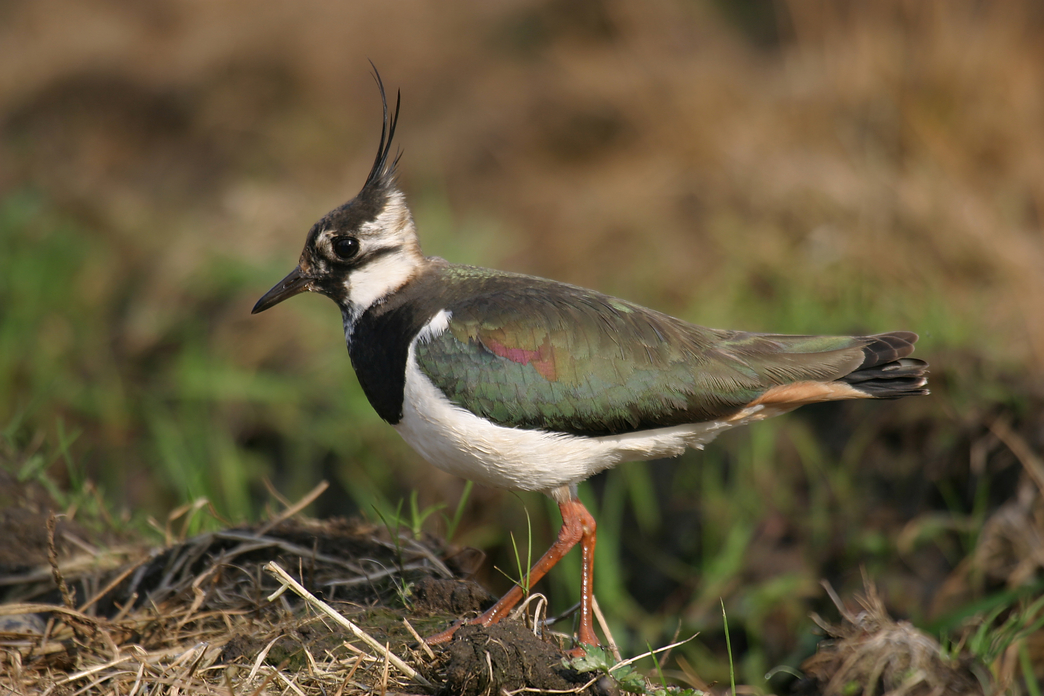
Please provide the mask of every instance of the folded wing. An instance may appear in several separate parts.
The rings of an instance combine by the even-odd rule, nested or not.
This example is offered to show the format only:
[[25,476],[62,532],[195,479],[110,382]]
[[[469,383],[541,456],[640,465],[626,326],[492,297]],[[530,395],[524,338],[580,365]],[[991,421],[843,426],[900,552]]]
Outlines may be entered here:
[[[453,403],[503,426],[597,436],[728,418],[759,399],[778,405],[839,398],[890,398],[923,392],[925,363],[908,358],[917,336],[906,331],[869,337],[769,335],[704,328],[604,295],[551,281],[507,275],[467,277],[467,270],[455,266],[456,282],[473,286],[447,307],[450,317],[447,330],[420,342],[414,350],[418,366]],[[784,395],[780,387],[837,383],[839,389],[793,391]]]

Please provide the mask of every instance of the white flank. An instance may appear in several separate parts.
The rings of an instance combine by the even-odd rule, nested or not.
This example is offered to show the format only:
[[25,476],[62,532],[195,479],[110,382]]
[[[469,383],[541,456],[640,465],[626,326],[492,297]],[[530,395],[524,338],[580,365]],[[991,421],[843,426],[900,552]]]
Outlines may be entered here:
[[[415,341],[408,353],[402,420],[395,427],[404,440],[428,461],[442,470],[482,484],[505,489],[551,492],[561,487],[575,484],[598,472],[623,462],[678,456],[688,447],[700,448],[723,430],[771,415],[758,406],[727,420],[691,424],[619,435],[590,438],[544,431],[504,427],[493,424],[451,403],[417,366],[414,351]],[[425,329],[433,336],[438,315]]]
[[438,336],[448,329],[449,321],[452,317],[452,312],[443,309],[438,312],[421,330],[416,337],[416,341],[426,343]]

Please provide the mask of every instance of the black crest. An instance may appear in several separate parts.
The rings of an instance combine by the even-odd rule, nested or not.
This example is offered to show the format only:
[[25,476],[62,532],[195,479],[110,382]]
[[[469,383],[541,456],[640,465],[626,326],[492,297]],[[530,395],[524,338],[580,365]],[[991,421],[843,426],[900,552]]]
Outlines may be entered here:
[[378,72],[374,66],[373,75],[379,89],[383,107],[383,120],[382,131],[376,158],[364,185],[364,189],[372,186],[381,187],[391,183],[394,176],[395,168],[401,156],[401,150],[394,159],[389,159],[401,104],[401,92],[397,92],[396,102],[394,110],[390,115],[384,85]]
[[402,152],[391,158],[391,150],[401,103],[401,94],[397,93],[397,97],[394,111],[390,113],[384,85],[375,67],[372,74],[379,89],[383,107],[383,124],[378,150],[373,165],[361,190],[353,199],[331,211],[312,227],[305,247],[311,247],[320,231],[324,229],[334,230],[343,233],[350,233],[358,230],[360,225],[377,218],[385,206],[389,192],[394,189],[395,168]]

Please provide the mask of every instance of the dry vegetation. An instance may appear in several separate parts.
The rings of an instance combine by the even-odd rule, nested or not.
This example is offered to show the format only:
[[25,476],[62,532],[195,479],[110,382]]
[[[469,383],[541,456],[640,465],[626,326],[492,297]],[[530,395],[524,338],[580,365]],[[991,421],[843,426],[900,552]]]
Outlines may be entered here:
[[[583,491],[601,524],[596,589],[612,631],[630,655],[698,633],[661,661],[671,683],[724,692],[730,663],[719,603],[725,602],[738,678],[759,693],[1040,693],[1044,656],[1038,599],[1044,592],[1044,46],[1044,13],[1035,2],[650,2],[531,0],[468,5],[200,0],[131,3],[22,0],[0,6],[0,457],[0,612],[26,615],[13,603],[39,603],[27,624],[0,623],[0,691],[63,693],[344,693],[425,689],[288,594],[267,602],[279,583],[262,570],[273,559],[433,681],[480,693],[496,686],[448,653],[419,653],[401,620],[437,623],[410,593],[425,577],[470,576],[499,592],[514,565],[507,529],[523,542],[528,522],[515,498],[476,488],[450,544],[424,535],[457,526],[430,506],[459,499],[462,484],[424,465],[376,419],[353,383],[335,310],[316,299],[261,319],[247,315],[254,299],[288,270],[313,219],[355,193],[373,157],[379,112],[366,58],[403,94],[401,177],[428,253],[590,285],[707,325],[797,333],[917,330],[932,371],[932,398],[893,404],[803,410],[671,463],[618,468]],[[333,488],[309,509],[316,516],[363,514],[375,523],[312,522],[263,511],[266,479],[297,500],[325,477]],[[526,684],[565,689],[562,674],[509,674],[516,654],[506,651],[496,671],[508,691]],[[573,590],[569,565],[540,588],[562,612]],[[520,633],[489,639],[542,655]],[[533,514],[533,548],[548,538],[550,523]],[[829,636],[814,658],[813,610]],[[461,561],[470,545],[491,554],[484,565]],[[480,600],[467,591],[444,614],[459,613]],[[780,664],[804,676],[761,678]],[[835,606],[819,584],[825,577],[844,601]],[[173,527],[145,523],[175,509]],[[65,513],[49,545],[50,513]],[[366,593],[351,595],[352,578],[366,578]],[[77,596],[62,600],[55,575]],[[637,665],[660,683],[650,659]],[[191,507],[205,496],[214,514]]]
[[[352,522],[287,521],[308,499],[266,523],[249,529],[227,529],[178,540],[171,529],[184,526],[203,506],[185,506],[168,521],[164,548],[101,544],[47,510],[47,495],[5,476],[5,531],[12,535],[3,567],[16,565],[10,557],[17,552],[26,571],[0,576],[9,593],[0,610],[0,648],[4,666],[0,686],[12,693],[283,693],[312,694],[388,692],[477,694],[530,689],[584,692],[601,679],[598,674],[583,675],[562,665],[562,652],[544,627],[532,628],[535,603],[528,600],[517,614],[530,620],[528,627],[514,620],[487,630],[465,629],[452,645],[436,653],[420,643],[418,631],[429,633],[457,616],[473,613],[492,599],[479,585],[453,577],[461,571],[435,542]],[[9,515],[18,510],[22,529],[47,529],[46,538],[19,537]],[[41,555],[48,563],[34,566]]]

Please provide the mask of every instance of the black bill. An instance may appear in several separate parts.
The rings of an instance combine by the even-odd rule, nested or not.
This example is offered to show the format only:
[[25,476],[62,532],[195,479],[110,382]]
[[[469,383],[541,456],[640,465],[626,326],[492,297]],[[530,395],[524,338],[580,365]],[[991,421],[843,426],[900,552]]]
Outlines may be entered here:
[[303,274],[300,268],[296,268],[258,300],[250,313],[255,314],[261,312],[293,296],[309,290],[312,278]]

